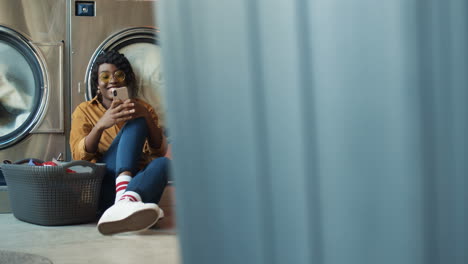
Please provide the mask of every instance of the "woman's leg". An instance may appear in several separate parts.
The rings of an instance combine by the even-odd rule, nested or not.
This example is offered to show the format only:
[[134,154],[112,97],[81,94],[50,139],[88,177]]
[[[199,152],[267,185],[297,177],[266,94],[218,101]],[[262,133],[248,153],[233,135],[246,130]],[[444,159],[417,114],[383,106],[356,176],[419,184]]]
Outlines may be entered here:
[[138,169],[138,162],[141,156],[144,144],[146,140],[148,133],[146,122],[144,118],[138,118],[133,120],[128,121],[114,140],[108,150],[105,154],[103,159],[111,162],[115,161],[114,170],[116,176],[125,171],[130,171],[134,176]]
[[104,155],[98,162],[106,163],[107,171],[102,183],[99,209],[103,211],[112,205],[115,202],[116,188],[115,178],[123,171],[130,171],[134,175],[137,171],[138,162],[141,156],[143,147],[147,136],[148,130],[144,118],[138,118],[133,120],[128,121],[113,141],[107,152]]
[[163,211],[159,208],[157,204],[161,198],[163,192],[167,182],[169,171],[169,160],[163,157],[154,160],[143,170],[137,173],[127,187],[126,191],[123,195],[121,201],[116,203],[105,211],[99,221],[97,226],[100,233],[107,235],[123,232],[143,230],[152,226],[164,215]]
[[169,176],[169,168],[170,160],[164,157],[160,157],[155,159],[150,163],[142,170],[135,175],[132,180],[128,185],[126,191],[130,191],[138,193],[144,203],[154,203],[158,204],[160,200],[164,190],[167,184]]

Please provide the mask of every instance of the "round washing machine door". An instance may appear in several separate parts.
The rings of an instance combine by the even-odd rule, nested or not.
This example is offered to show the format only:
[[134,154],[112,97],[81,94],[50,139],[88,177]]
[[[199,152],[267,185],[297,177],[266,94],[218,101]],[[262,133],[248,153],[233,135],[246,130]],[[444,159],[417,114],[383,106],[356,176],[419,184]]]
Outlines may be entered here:
[[6,27],[0,25],[0,149],[7,148],[17,143],[27,136],[41,118],[46,104],[47,94],[47,80],[45,63],[39,51],[32,43],[29,39],[22,34],[10,28]]
[[135,74],[136,79],[136,83],[139,89],[138,97],[143,99],[152,105],[160,119],[160,125],[165,128],[166,121],[164,99],[164,92],[165,86],[161,64],[161,49],[159,45],[158,30],[150,27],[137,27],[123,30],[107,38],[95,51],[89,63],[87,68],[85,80],[87,84],[87,101],[96,96],[91,86],[91,68],[98,55],[103,51],[116,50],[125,55],[131,64]]

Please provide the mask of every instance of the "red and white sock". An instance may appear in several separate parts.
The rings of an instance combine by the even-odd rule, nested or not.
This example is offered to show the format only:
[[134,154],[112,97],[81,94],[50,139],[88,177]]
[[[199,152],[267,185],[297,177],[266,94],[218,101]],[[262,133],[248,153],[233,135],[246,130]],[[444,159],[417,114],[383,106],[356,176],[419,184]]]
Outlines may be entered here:
[[140,202],[142,201],[141,197],[138,193],[131,191],[126,191],[122,196],[119,201],[128,200],[134,202]]
[[122,174],[123,175],[119,175],[116,179],[116,197],[115,202],[119,201],[122,196],[124,193],[128,185],[132,178],[132,177],[128,175]]

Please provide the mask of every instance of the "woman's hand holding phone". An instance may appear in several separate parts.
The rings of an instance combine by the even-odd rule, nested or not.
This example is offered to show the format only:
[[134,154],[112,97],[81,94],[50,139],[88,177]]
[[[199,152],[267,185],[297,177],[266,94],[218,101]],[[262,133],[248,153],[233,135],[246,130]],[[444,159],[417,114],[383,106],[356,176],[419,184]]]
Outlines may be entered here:
[[101,119],[100,119],[96,125],[102,129],[106,129],[111,127],[118,123],[127,121],[134,118],[135,108],[134,109],[135,104],[129,99],[124,101],[120,100],[113,100],[111,105],[109,109],[105,113]]
[[136,100],[131,102],[135,103],[134,104],[134,109],[135,111],[133,115],[133,118],[143,117],[148,120],[152,118],[150,113],[146,107],[138,101]]

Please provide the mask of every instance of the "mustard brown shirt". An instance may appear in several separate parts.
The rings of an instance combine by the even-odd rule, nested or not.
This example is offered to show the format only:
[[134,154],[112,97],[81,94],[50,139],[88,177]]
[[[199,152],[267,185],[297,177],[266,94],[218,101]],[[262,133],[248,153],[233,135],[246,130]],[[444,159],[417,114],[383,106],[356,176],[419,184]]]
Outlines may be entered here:
[[[92,100],[84,102],[77,106],[72,115],[72,123],[70,135],[70,145],[72,157],[73,160],[86,160],[92,162],[97,162],[108,149],[111,145],[113,140],[117,135],[125,123],[123,122],[113,126],[103,131],[96,153],[90,153],[86,151],[85,144],[85,137],[90,133],[92,129],[105,113],[107,111],[95,96]],[[162,157],[166,154],[167,148],[166,138],[163,136],[161,147],[157,149],[152,148],[148,143],[148,141],[145,142],[143,149],[142,157],[139,163],[139,168],[141,169],[149,163],[153,158]],[[155,122],[158,122],[158,117],[151,105],[140,99],[133,99],[144,105],[148,110]]]

